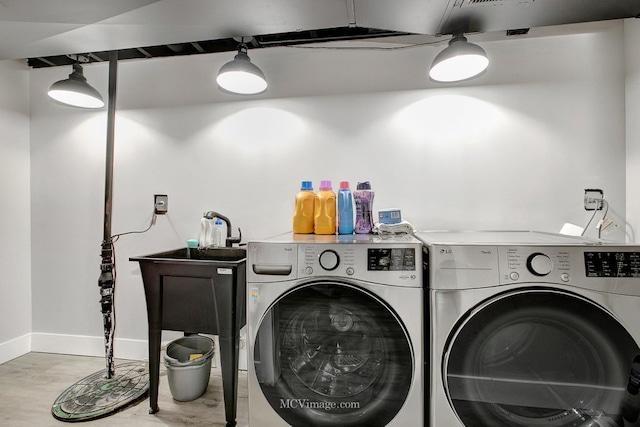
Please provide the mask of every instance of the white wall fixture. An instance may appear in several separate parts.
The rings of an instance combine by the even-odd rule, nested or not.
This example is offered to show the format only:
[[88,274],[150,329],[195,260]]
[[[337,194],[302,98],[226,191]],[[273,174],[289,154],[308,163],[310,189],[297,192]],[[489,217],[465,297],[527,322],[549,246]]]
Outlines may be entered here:
[[219,71],[216,80],[218,85],[221,90],[229,93],[246,95],[257,94],[266,91],[268,85],[264,74],[260,68],[252,63],[247,53],[247,46],[244,42],[244,37],[238,48],[238,53],[233,60],[222,66]]
[[474,77],[485,71],[489,64],[489,60],[484,49],[477,45],[469,42],[462,34],[458,34],[451,39],[448,46],[436,56],[431,66],[429,74],[432,79],[439,82],[455,82],[469,79]]
[[[69,75],[68,79],[58,81],[52,84],[48,92],[49,97],[64,104],[80,108],[95,109],[101,108],[105,105],[101,94],[89,84],[83,74],[83,69],[79,62],[73,64],[73,72]],[[78,56],[73,59],[79,60],[82,57]]]

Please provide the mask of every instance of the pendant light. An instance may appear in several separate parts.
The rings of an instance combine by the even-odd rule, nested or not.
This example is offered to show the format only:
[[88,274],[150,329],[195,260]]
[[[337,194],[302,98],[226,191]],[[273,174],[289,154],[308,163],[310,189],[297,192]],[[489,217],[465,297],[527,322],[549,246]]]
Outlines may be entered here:
[[264,74],[259,67],[252,63],[247,53],[247,46],[244,42],[244,37],[238,47],[238,52],[234,59],[221,67],[219,71],[216,79],[219,89],[225,92],[245,95],[258,94],[266,91],[268,85]]
[[[67,105],[81,108],[96,109],[104,107],[104,102],[102,97],[98,91],[89,84],[83,74],[82,66],[77,62],[73,64],[73,71],[66,80],[61,80],[53,83],[49,89],[48,94],[52,99]],[[74,57],[75,60],[81,57]]]
[[475,44],[467,42],[467,40],[462,34],[458,34],[451,39],[448,46],[436,56],[431,66],[429,74],[432,79],[439,82],[453,82],[465,80],[472,78],[480,74],[487,68],[489,61],[485,51],[479,46]]

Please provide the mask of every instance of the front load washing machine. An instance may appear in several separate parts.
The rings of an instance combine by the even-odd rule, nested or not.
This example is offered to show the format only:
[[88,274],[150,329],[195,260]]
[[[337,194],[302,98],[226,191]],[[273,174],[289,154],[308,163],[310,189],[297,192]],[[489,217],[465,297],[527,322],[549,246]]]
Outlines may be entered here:
[[425,243],[424,265],[428,275],[431,344],[430,425],[438,427],[492,427],[637,426],[637,382],[632,388],[629,381],[633,363],[640,361],[640,246],[609,244],[587,239],[545,233],[525,232],[419,232],[415,235]]
[[306,426],[423,426],[423,311],[422,244],[410,235],[384,237],[369,235],[328,236],[288,234],[267,240],[248,243],[247,301],[249,426],[255,427]]

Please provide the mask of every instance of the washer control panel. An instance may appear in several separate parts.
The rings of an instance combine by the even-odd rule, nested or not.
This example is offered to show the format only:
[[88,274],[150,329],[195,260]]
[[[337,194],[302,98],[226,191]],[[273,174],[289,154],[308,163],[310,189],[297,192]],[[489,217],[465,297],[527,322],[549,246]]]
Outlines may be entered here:
[[372,247],[360,245],[300,245],[301,259],[304,273],[308,275],[312,274],[318,270],[322,272],[343,271],[348,275],[352,275],[356,270],[372,272],[399,271],[416,271],[418,267],[417,262],[417,256],[420,252],[420,247],[406,247],[388,246]]
[[368,248],[368,263],[367,267],[369,271],[416,271],[416,248],[381,248]]
[[420,243],[383,243],[365,244],[360,243],[350,244],[308,244],[302,243],[298,244],[298,277],[320,277],[324,276],[339,277],[347,277],[379,283],[387,283],[395,285],[422,286],[421,280],[422,274],[422,248]]
[[274,283],[296,280],[308,280],[343,279],[355,282],[359,281],[391,286],[414,287],[423,287],[423,260],[422,243],[412,235],[311,235],[286,233],[263,241],[249,242],[247,248],[247,282]]

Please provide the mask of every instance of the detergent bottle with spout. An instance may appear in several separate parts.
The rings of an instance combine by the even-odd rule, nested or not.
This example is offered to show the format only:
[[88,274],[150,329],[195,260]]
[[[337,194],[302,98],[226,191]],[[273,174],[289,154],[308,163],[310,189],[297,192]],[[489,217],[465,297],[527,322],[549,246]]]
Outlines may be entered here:
[[314,205],[315,193],[313,192],[312,181],[302,181],[301,188],[295,197],[295,208],[293,218],[293,232],[300,234],[312,234],[314,231]]
[[336,194],[332,191],[331,180],[322,180],[318,192],[315,196],[314,205],[314,230],[315,234],[325,235],[336,234]]
[[353,204],[353,200],[351,191],[349,187],[349,182],[345,181],[341,181],[338,193],[338,234],[352,234],[354,231]]

